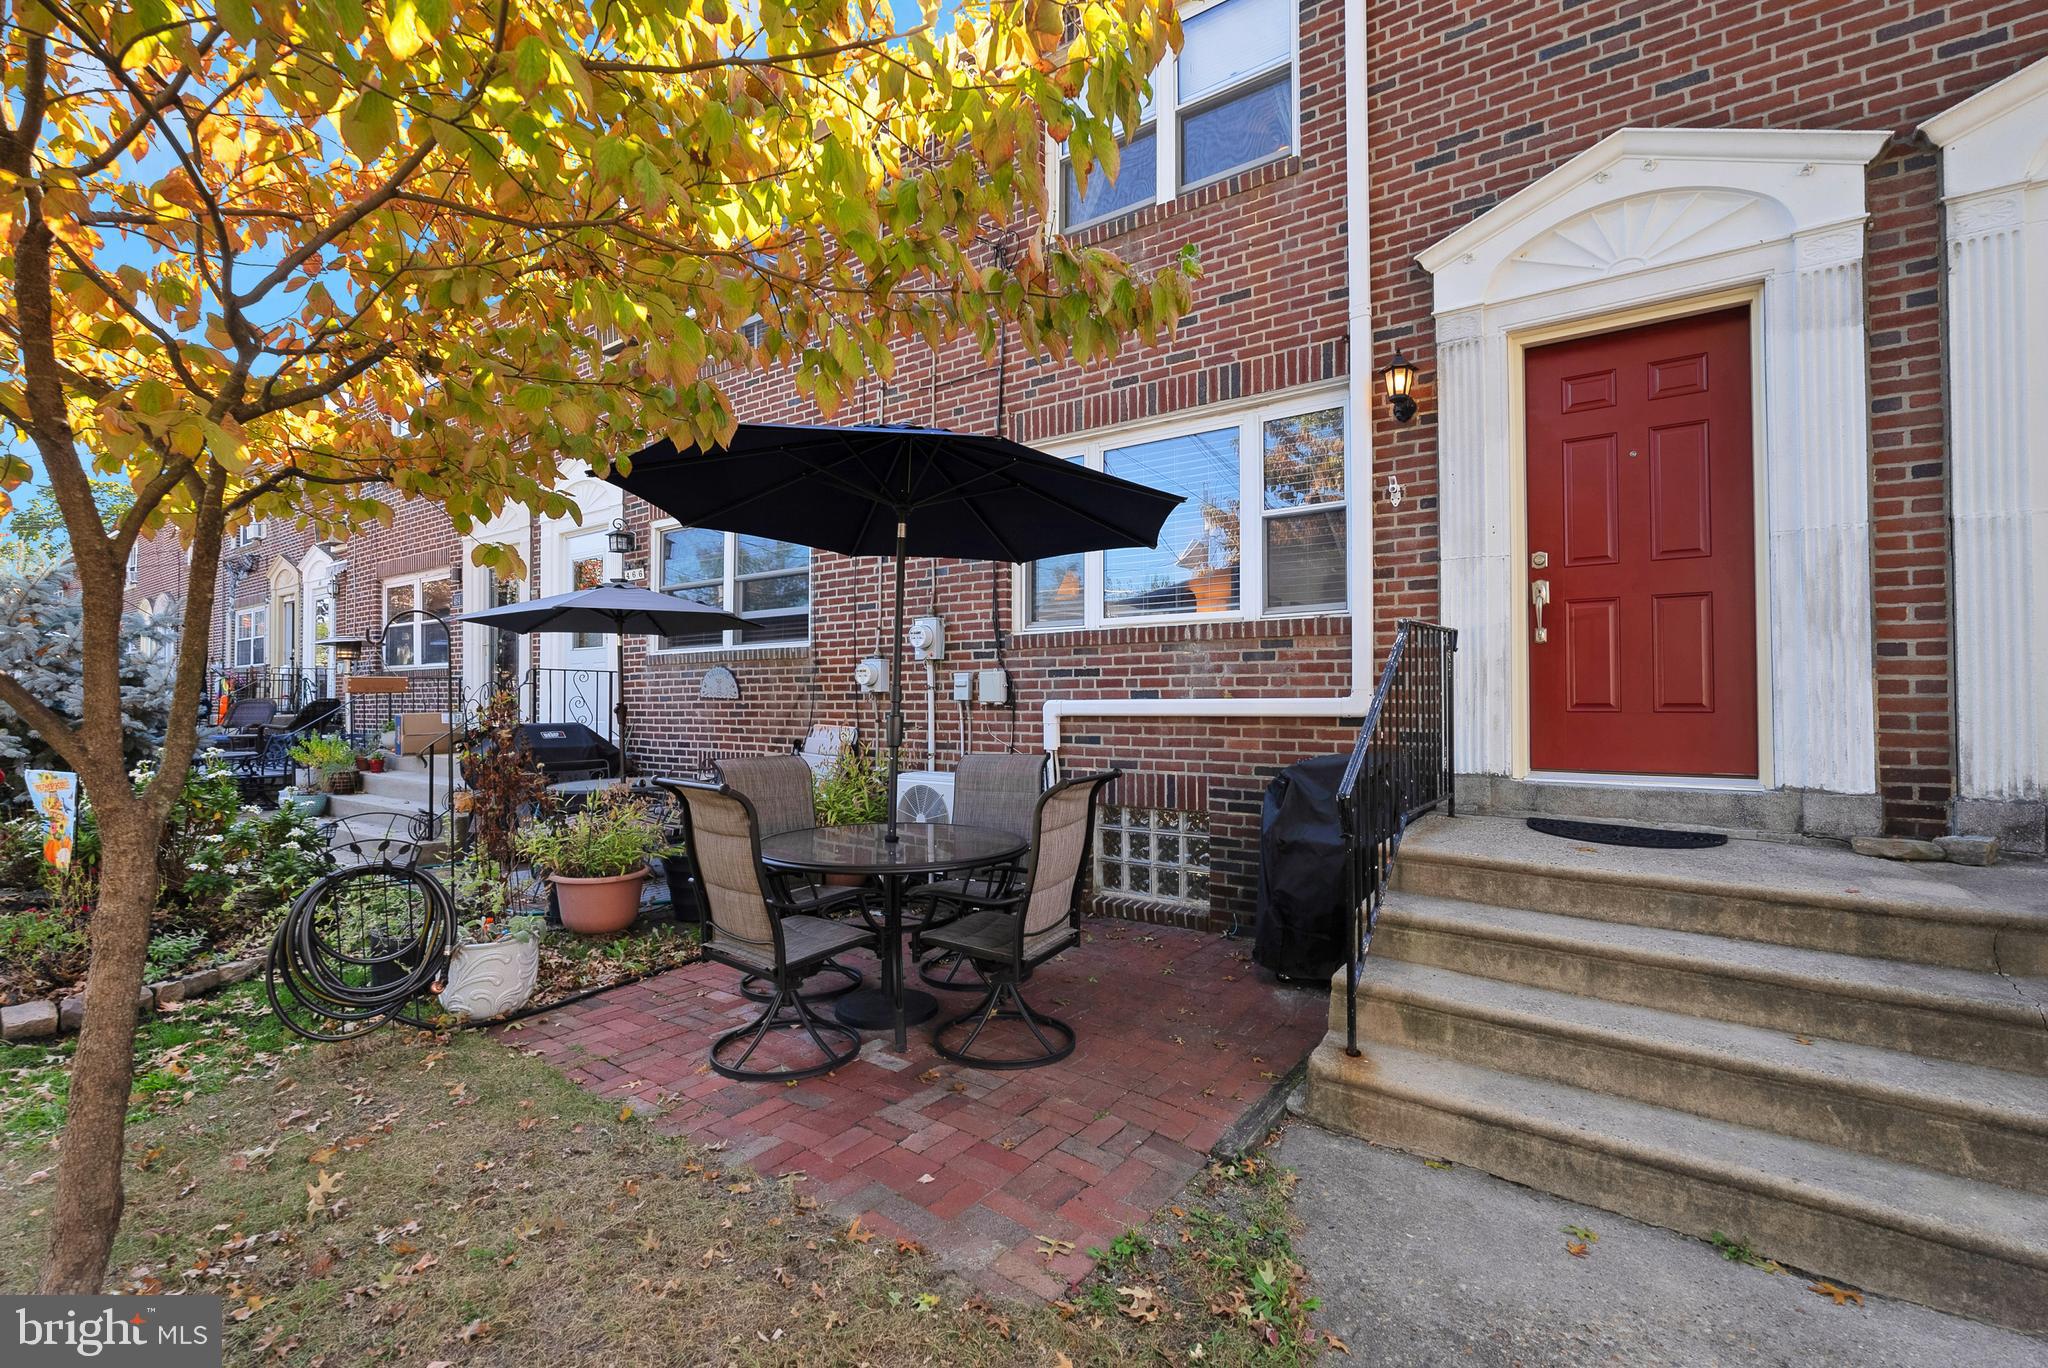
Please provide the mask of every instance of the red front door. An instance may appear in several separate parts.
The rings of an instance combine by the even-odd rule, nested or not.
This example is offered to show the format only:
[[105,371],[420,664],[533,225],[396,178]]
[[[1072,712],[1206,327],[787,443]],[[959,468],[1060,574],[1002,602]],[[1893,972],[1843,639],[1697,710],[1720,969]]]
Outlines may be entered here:
[[[1531,767],[1543,771],[1754,777],[1757,773],[1756,647],[1751,379],[1748,310],[1736,309],[1531,349],[1526,360],[1529,600],[1520,617],[1531,646]],[[1538,614],[1533,598],[1547,583],[1549,601]]]

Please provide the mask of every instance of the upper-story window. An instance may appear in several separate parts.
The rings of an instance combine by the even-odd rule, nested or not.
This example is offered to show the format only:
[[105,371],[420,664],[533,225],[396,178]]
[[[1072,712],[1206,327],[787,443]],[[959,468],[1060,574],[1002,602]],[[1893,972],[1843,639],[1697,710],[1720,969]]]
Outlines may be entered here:
[[805,642],[810,636],[810,549],[802,545],[753,536],[670,525],[657,531],[659,584],[662,591],[684,599],[744,615],[754,624],[744,630],[718,631],[657,638],[652,647],[659,652],[729,646]]
[[254,518],[243,524],[234,533],[233,544],[238,547],[249,545],[263,540],[267,533],[268,518]]
[[1098,164],[1091,170],[1085,192],[1079,187],[1064,145],[1058,145],[1059,227],[1072,230],[1150,203],[1167,201],[1195,187],[1289,153],[1296,147],[1298,26],[1290,0],[1218,0],[1183,17],[1183,47],[1153,74],[1153,98],[1142,107],[1138,126],[1123,132],[1118,176],[1113,183]]
[[139,544],[132,547],[127,559],[125,569],[125,582],[128,587],[133,587],[139,584],[140,577]]
[[1281,616],[1344,611],[1347,605],[1346,420],[1339,396],[1277,401],[1225,415],[1207,413],[1100,439],[1068,453],[1093,468],[1182,495],[1184,502],[1167,518],[1157,548],[1129,548],[1039,561],[1026,568],[1024,618],[1029,626],[1050,628],[1198,618]]
[[258,605],[237,610],[234,617],[234,629],[232,643],[232,663],[237,667],[262,667],[267,664],[268,624],[268,605]]
[[383,581],[384,606],[383,663],[386,668],[404,669],[446,666],[449,659],[449,633],[443,624],[417,614],[421,608],[447,618],[453,607],[454,580],[443,570]]

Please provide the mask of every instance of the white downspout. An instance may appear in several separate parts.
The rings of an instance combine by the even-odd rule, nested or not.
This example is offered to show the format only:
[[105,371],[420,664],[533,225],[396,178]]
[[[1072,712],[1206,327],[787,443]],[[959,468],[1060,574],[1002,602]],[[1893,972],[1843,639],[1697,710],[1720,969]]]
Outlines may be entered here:
[[1351,0],[1345,11],[1344,46],[1347,261],[1346,268],[1350,354],[1348,439],[1354,452],[1346,504],[1348,602],[1351,606],[1351,688],[1338,697],[1266,696],[1166,699],[1051,698],[1043,706],[1043,742],[1057,769],[1064,719],[1071,717],[1124,718],[1253,717],[1316,718],[1358,715],[1367,709],[1373,688],[1372,503],[1371,417],[1374,389],[1368,151],[1366,129],[1366,67],[1363,0]]

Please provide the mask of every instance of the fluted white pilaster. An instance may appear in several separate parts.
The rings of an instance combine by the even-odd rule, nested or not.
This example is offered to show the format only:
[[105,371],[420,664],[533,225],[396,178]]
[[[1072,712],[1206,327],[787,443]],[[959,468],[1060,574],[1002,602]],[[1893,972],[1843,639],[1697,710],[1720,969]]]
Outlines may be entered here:
[[1494,382],[1481,341],[1477,310],[1438,318],[1436,361],[1441,402],[1438,438],[1439,465],[1440,579],[1442,622],[1459,630],[1457,752],[1455,763],[1459,773],[1507,774],[1513,765],[1513,720],[1510,582],[1509,475],[1506,463],[1488,458],[1490,402]]
[[1768,509],[1773,754],[1779,786],[1868,793],[1876,781],[1867,381],[1861,227],[1830,232],[1797,242],[1793,267],[1771,279],[1764,294]]
[[1948,211],[1951,485],[1955,546],[1955,682],[1961,794],[1970,798],[2037,799],[2048,793],[2048,398],[2048,244],[2048,189],[2007,189],[1950,202]]

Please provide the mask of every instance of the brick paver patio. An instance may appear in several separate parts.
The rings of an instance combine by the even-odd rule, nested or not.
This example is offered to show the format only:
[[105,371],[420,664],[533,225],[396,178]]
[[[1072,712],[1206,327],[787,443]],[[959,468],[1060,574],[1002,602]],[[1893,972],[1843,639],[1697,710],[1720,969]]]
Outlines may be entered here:
[[[790,1085],[740,1083],[708,1071],[709,1040],[759,1010],[734,992],[736,971],[707,963],[673,971],[529,1020],[506,1039],[549,1059],[579,1083],[607,1097],[635,1098],[657,1127],[717,1144],[770,1177],[801,1174],[802,1190],[882,1237],[914,1240],[991,1292],[1058,1297],[1091,1266],[1084,1251],[1147,1219],[1201,1169],[1210,1148],[1322,1037],[1328,994],[1280,986],[1248,961],[1249,942],[1173,928],[1105,920],[1089,922],[1083,945],[1039,969],[1026,992],[1034,1006],[1071,1023],[1079,1037],[1075,1053],[1054,1066],[1010,1072],[980,1071],[948,1062],[931,1051],[927,1027],[913,1028],[906,1057],[887,1051],[888,1036],[871,1037],[864,1057],[833,1074]],[[965,1010],[973,995],[944,993],[941,1013]]]

